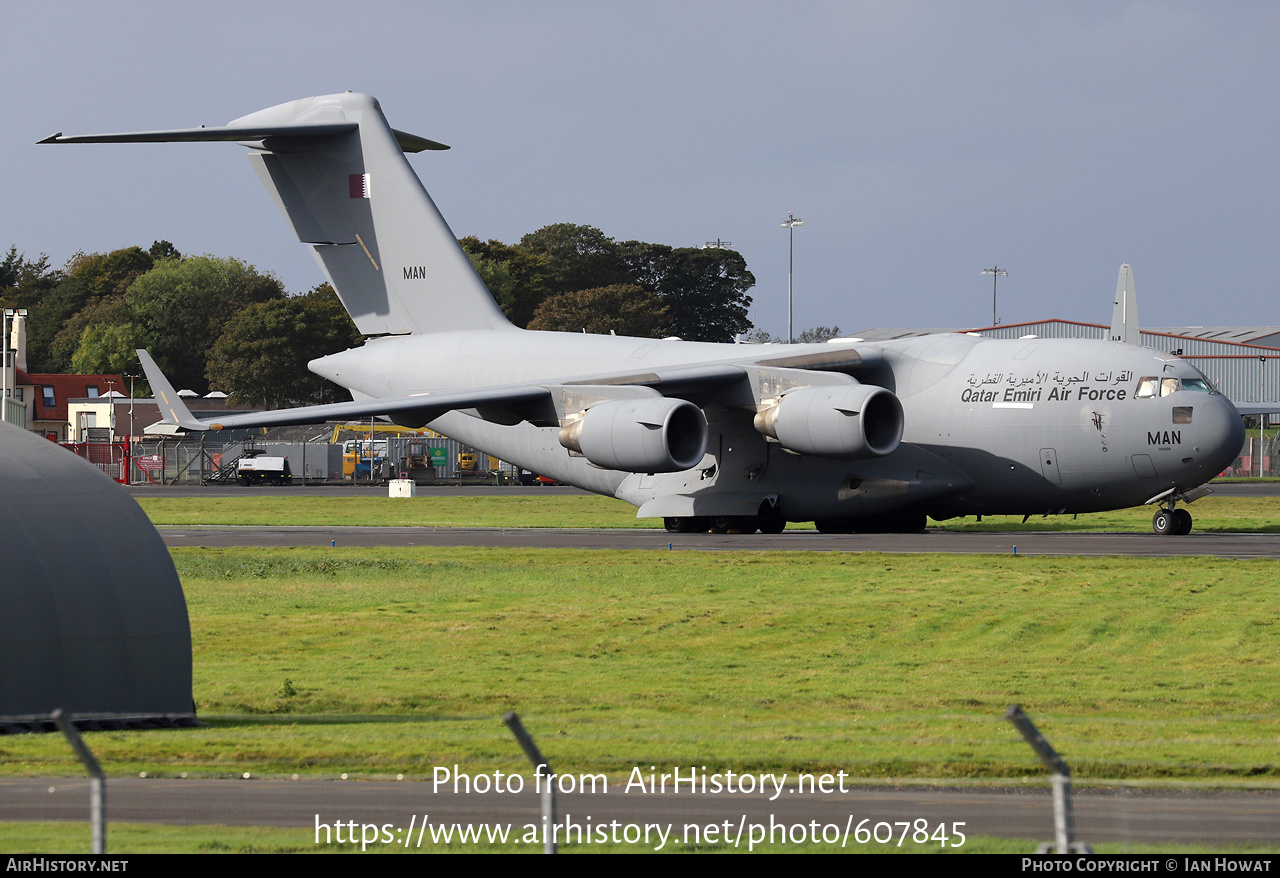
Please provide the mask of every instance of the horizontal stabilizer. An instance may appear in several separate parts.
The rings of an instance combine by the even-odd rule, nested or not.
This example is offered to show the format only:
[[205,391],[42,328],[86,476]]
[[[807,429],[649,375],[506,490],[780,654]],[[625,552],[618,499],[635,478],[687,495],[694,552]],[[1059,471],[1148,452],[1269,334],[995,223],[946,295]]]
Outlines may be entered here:
[[[237,125],[105,134],[64,136],[61,132],[41,140],[37,144],[72,143],[156,143],[179,142],[252,142],[281,137],[325,137],[352,133],[359,128],[358,122],[343,121],[316,123],[292,123],[261,125]],[[448,150],[448,145],[397,130],[392,130],[402,151],[412,153],[428,150]]]

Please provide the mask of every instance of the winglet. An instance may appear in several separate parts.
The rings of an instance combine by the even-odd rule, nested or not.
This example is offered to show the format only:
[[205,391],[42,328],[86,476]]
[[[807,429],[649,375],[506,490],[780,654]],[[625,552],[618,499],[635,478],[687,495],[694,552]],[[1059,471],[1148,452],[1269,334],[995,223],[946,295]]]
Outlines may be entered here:
[[211,429],[218,429],[218,426],[195,418],[147,351],[139,348],[136,352],[162,412],[166,417],[166,421],[187,430],[204,431]]

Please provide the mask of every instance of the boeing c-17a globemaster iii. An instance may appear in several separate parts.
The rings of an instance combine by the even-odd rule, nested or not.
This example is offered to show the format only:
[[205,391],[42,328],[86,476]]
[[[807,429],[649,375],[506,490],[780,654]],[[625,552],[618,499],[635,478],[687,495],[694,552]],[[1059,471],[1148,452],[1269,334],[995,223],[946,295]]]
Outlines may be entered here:
[[1002,340],[952,333],[877,343],[734,345],[521,330],[507,322],[403,154],[445,146],[391,128],[373,97],[349,93],[298,100],[250,114],[221,127],[51,138],[44,143],[235,142],[249,149],[249,161],[297,235],[313,253],[367,342],[311,362],[309,369],[351,390],[352,402],[225,417],[218,423],[194,419],[145,351],[139,354],[169,421],[191,431],[383,416],[403,425],[426,426],[527,469],[637,506],[639,517],[662,517],[669,531],[781,531],[787,522],[812,520],[824,532],[919,530],[927,521],[974,515],[1083,513],[1158,503],[1153,525],[1158,533],[1186,533],[1192,518],[1177,502],[1190,502],[1240,452],[1244,430],[1237,410],[1194,366],[1173,356],[1117,341],[1053,339]]

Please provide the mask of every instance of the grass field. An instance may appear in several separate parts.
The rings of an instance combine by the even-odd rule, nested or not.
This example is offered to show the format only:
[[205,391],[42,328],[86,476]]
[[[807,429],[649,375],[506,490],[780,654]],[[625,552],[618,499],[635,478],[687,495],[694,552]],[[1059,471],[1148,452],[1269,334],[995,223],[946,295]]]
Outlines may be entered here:
[[[1021,703],[1071,765],[1077,783],[1280,787],[1280,701],[1274,683],[1280,640],[1272,593],[1280,562],[1177,559],[636,551],[632,550],[310,549],[174,549],[189,607],[194,643],[194,693],[205,728],[84,735],[109,774],[429,777],[435,765],[459,765],[464,772],[528,772],[527,762],[499,718],[515,708],[558,771],[625,775],[634,766],[706,765],[710,771],[845,771],[859,782],[1041,783],[1044,771],[1002,715],[1008,703]],[[157,523],[639,527],[631,507],[605,498],[496,496],[399,501],[353,497],[146,498],[142,504]],[[297,830],[112,824],[111,851],[288,852],[318,849]],[[71,777],[81,771],[59,735],[0,737],[0,773]],[[1270,501],[1208,498],[1194,505],[1198,529],[1274,531]],[[0,823],[0,851],[86,849],[84,824]],[[1150,510],[1029,522],[1024,529],[1146,530]],[[973,838],[967,851],[1026,852],[1030,840]],[[1023,528],[1018,519],[986,519],[982,529]]]
[[[436,527],[661,528],[661,519],[636,519],[635,508],[619,500],[591,495],[553,495],[503,494],[499,488],[490,493],[461,497],[433,497],[428,492],[413,498],[394,499],[373,497],[275,496],[248,494],[242,497],[139,497],[139,502],[156,525],[432,526]],[[1023,524],[1020,516],[988,516],[978,523],[973,517],[929,525],[949,529],[987,531],[1150,531],[1153,507],[1073,516],[1035,517]],[[1197,531],[1280,533],[1280,519],[1275,498],[1209,497],[1190,505]],[[812,523],[790,524],[793,529],[812,529]]]
[[[1280,711],[1273,679],[1280,646],[1273,596],[1277,562],[1198,559],[1091,559],[705,552],[421,549],[176,549],[193,627],[196,702],[208,728],[140,733],[90,732],[88,741],[111,771],[427,775],[434,765],[459,763],[465,771],[525,770],[524,759],[498,718],[516,708],[560,771],[625,773],[636,764],[695,764],[737,770],[843,770],[858,778],[1015,779],[1042,772],[1002,714],[1009,702],[1020,702],[1070,761],[1077,778],[1270,783],[1279,775]],[[3,772],[26,774],[78,773],[73,758],[55,736],[0,738]]]

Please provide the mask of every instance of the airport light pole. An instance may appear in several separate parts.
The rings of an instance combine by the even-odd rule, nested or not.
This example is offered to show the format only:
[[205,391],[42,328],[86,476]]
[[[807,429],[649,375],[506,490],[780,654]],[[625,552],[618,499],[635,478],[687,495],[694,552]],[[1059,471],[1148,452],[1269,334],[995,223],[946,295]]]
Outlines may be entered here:
[[134,383],[136,375],[132,374],[127,374],[130,383],[129,416],[129,455],[128,484],[133,486],[133,473],[134,439],[135,432],[134,411],[134,398],[135,394]]
[[997,313],[996,301],[998,277],[1003,276],[1008,277],[1009,273],[1005,269],[1000,269],[998,265],[994,265],[991,269],[983,269],[980,276],[993,276],[993,286],[992,325],[995,326],[999,324]]
[[788,220],[781,223],[781,227],[789,229],[789,260],[788,283],[788,344],[793,344],[793,277],[794,255],[794,228],[803,225],[803,221],[793,216],[792,212],[788,210]]
[[[1259,427],[1258,468],[1258,474],[1259,478],[1263,477],[1263,460],[1265,449],[1265,431],[1267,416],[1265,412],[1260,414]],[[1259,402],[1265,402],[1266,391],[1265,386],[1265,367],[1266,359],[1265,355],[1260,355],[1260,389]]]

